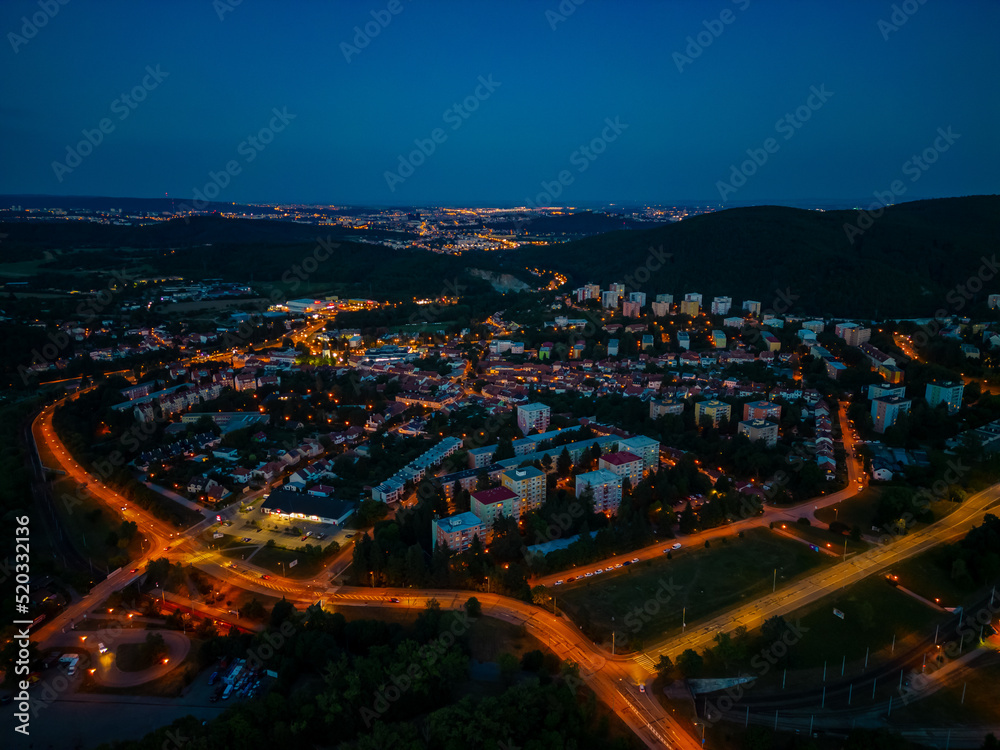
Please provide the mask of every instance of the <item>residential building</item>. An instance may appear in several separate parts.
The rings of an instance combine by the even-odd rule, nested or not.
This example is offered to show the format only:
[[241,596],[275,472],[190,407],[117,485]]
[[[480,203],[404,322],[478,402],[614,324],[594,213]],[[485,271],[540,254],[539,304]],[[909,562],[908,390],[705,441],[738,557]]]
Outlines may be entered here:
[[456,552],[463,552],[468,550],[471,546],[473,540],[477,535],[484,544],[488,541],[486,537],[491,531],[482,520],[472,512],[464,512],[444,518],[432,520],[432,538],[434,545],[445,546]]
[[682,415],[684,410],[684,403],[670,398],[666,399],[654,399],[650,400],[650,418],[655,419],[666,414]]
[[846,344],[853,346],[858,346],[869,341],[871,337],[871,328],[866,328],[854,327],[846,329],[844,339]]
[[851,322],[842,322],[835,324],[834,333],[838,338],[845,339],[847,331],[850,329],[855,329],[859,327],[857,323]]
[[576,497],[578,498],[589,488],[592,494],[594,511],[612,515],[617,513],[622,497],[622,478],[613,472],[605,469],[599,469],[595,471],[583,473],[576,477]]
[[724,327],[735,328],[740,329],[743,327],[745,320],[741,317],[737,317],[726,317],[723,322]]
[[761,312],[762,304],[761,302],[753,300],[745,300],[742,304],[742,309],[754,316],[759,316]]
[[815,334],[822,333],[825,329],[825,323],[821,320],[811,320],[802,322],[802,328],[811,331]]
[[677,333],[677,340],[678,346],[682,349],[686,350],[690,349],[690,334],[686,331],[681,331]]
[[684,299],[679,306],[679,313],[695,317],[700,313],[700,302],[693,300]]
[[642,435],[637,435],[632,437],[618,440],[618,452],[625,451],[640,457],[642,461],[642,470],[644,474],[651,471],[656,471],[659,465],[659,452],[660,444],[658,440]]
[[713,347],[717,349],[724,349],[727,343],[727,339],[724,332],[716,329],[712,331],[711,335]]
[[659,317],[664,317],[668,315],[670,310],[670,303],[657,301],[654,301],[651,306],[654,316]]
[[602,292],[601,301],[602,299],[602,307],[610,309],[617,308],[619,300],[619,294],[615,291],[607,290]]
[[722,402],[717,399],[706,400],[695,404],[695,411],[696,423],[700,425],[707,422],[716,427],[724,420],[730,419],[731,411],[731,407],[728,403]]
[[883,396],[872,399],[871,415],[874,423],[875,432],[883,433],[890,427],[895,424],[900,414],[908,414],[910,409],[911,400],[897,396]]
[[501,486],[472,493],[470,497],[470,504],[471,512],[492,530],[494,521],[501,516],[519,518],[522,514],[522,500],[516,492],[505,486]]
[[668,306],[673,304],[673,294],[657,294],[655,300],[658,303],[662,303],[668,305]]
[[641,314],[641,305],[635,301],[627,300],[622,303],[622,313],[624,317],[631,318],[638,318]]
[[765,400],[744,403],[743,420],[750,420],[771,419],[776,421],[780,420],[781,412],[781,405]]
[[945,382],[941,383],[927,383],[925,390],[925,399],[932,408],[942,403],[947,404],[948,414],[954,414],[958,412],[961,407],[964,388],[964,384],[960,382]]
[[518,425],[523,434],[527,435],[532,430],[539,432],[543,432],[547,431],[549,425],[551,409],[547,405],[540,403],[528,403],[517,406],[517,415]]
[[825,363],[826,373],[828,377],[834,380],[838,379],[840,374],[847,370],[847,366],[842,362],[828,358]]
[[522,509],[518,515],[518,517],[525,512],[537,509],[544,502],[546,491],[546,473],[532,466],[510,468],[500,474],[502,485],[518,495],[522,505]]
[[711,313],[714,315],[728,315],[732,306],[732,298],[727,296],[714,297],[711,306]]
[[883,383],[881,384],[870,384],[868,388],[868,397],[870,400],[882,396],[892,396],[905,397],[905,386]]
[[988,305],[990,309],[997,309],[1000,305],[1000,294],[988,294]]
[[638,303],[640,308],[645,307],[646,303],[646,292],[629,292],[629,301],[633,302]]
[[761,338],[769,352],[776,352],[780,350],[780,342],[774,334],[767,332],[762,332]]
[[607,454],[601,456],[598,463],[600,469],[606,470],[621,479],[628,478],[633,488],[641,481],[643,474],[643,459],[628,451],[620,451]]
[[885,379],[888,383],[898,384],[902,383],[904,378],[904,374],[902,370],[893,364],[883,364],[878,367],[878,374]]
[[607,352],[608,356],[618,356],[619,352],[619,339],[613,338],[608,341]]
[[763,441],[767,447],[775,447],[778,437],[778,424],[773,422],[762,419],[752,419],[739,422],[738,427],[739,434],[746,435],[751,442]]

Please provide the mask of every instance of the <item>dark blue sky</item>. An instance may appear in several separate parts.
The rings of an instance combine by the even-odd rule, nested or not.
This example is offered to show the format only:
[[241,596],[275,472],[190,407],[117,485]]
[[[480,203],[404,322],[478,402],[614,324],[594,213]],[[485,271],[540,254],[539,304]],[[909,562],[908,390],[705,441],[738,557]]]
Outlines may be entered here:
[[[997,2],[897,2],[914,13],[903,19],[888,2],[780,2],[714,0],[710,2],[480,1],[265,2],[260,0],[129,2],[71,0],[49,18],[38,1],[5,0],[0,8],[4,76],[0,80],[0,192],[190,198],[196,188],[219,200],[397,204],[700,200],[750,202],[871,197],[873,192],[900,190],[895,200],[996,192],[1000,165],[999,8]],[[392,18],[363,49],[352,50],[356,26],[376,27],[372,13]],[[73,154],[87,129],[94,141],[105,117],[101,142],[77,162]],[[706,24],[722,31],[694,57],[687,38],[710,37]],[[145,82],[144,101],[129,103],[119,98]],[[280,129],[255,146],[246,139],[273,125]],[[417,138],[435,152],[410,158]],[[750,148],[759,158],[735,177]],[[934,164],[908,161],[928,149]],[[476,111],[454,111],[468,96]],[[215,178],[231,160],[234,174]],[[274,109],[295,116],[283,124]],[[157,82],[146,68],[168,74]]]

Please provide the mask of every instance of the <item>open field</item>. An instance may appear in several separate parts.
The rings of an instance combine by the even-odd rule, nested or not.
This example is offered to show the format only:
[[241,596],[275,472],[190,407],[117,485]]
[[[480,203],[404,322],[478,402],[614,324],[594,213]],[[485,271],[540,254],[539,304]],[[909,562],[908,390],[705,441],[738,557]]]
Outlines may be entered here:
[[835,562],[834,558],[814,552],[806,545],[779,536],[767,529],[750,529],[743,539],[729,537],[727,542],[717,541],[711,548],[683,549],[656,560],[647,561],[555,590],[559,606],[582,628],[596,638],[610,641],[613,627],[618,649],[635,648],[635,640],[647,641],[681,631],[683,614],[688,625],[746,600],[770,593],[775,577],[779,586],[804,573]]

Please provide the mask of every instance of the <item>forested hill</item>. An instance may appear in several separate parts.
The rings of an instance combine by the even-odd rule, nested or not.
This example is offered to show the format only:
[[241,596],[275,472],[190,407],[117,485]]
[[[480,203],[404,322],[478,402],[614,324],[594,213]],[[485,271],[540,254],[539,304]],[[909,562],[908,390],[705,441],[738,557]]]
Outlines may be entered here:
[[137,274],[169,274],[193,279],[214,277],[241,282],[283,283],[290,294],[312,288],[353,296],[398,300],[465,293],[491,295],[491,285],[469,273],[470,268],[500,271],[495,253],[471,252],[458,256],[419,250],[398,250],[345,238],[339,228],[274,221],[197,217],[188,221],[178,219],[145,226],[117,226],[83,222],[0,223],[0,232],[7,235],[0,247],[0,262],[37,260],[34,281],[41,286],[65,283],[66,271],[99,272],[128,268]]
[[[781,291],[797,297],[790,312],[847,316],[927,316],[942,308],[954,313],[984,308],[987,293],[1000,291],[1000,278],[987,281],[974,299],[959,306],[947,294],[966,282],[1000,249],[1000,195],[907,202],[888,207],[876,218],[855,210],[821,212],[773,206],[738,208],[697,216],[669,225],[641,231],[615,232],[559,245],[524,248],[518,252],[524,263],[562,271],[570,276],[570,289],[591,281],[606,287],[609,282],[624,281],[634,290],[675,295],[675,301],[687,292],[702,292],[707,305],[713,296],[731,296],[738,311],[742,299],[760,300],[767,309]],[[659,248],[670,256],[661,262],[651,248]],[[987,263],[983,277],[999,273]]]

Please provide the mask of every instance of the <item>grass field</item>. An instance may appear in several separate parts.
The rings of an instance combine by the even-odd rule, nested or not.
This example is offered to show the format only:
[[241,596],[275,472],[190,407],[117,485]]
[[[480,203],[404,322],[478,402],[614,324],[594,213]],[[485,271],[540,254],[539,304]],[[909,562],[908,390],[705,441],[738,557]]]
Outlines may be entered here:
[[[824,661],[840,666],[845,656],[848,663],[863,661],[867,650],[872,663],[883,649],[885,657],[902,653],[906,641],[932,634],[937,623],[946,621],[951,615],[934,609],[888,584],[882,575],[868,578],[818,601],[785,618],[789,621],[800,620],[806,631],[796,648],[795,666],[801,668],[822,666]],[[834,608],[844,613],[843,620],[834,614]],[[893,637],[897,643],[893,650]]]
[[683,613],[688,625],[739,603],[770,593],[775,575],[779,586],[804,573],[835,562],[834,558],[811,551],[806,545],[779,536],[767,529],[750,529],[743,539],[729,538],[728,544],[718,541],[710,548],[686,549],[673,554],[673,559],[662,558],[643,562],[557,591],[558,605],[579,625],[593,636],[610,642],[613,626],[618,647],[636,648],[636,640],[643,642],[681,631]]
[[136,672],[141,671],[153,665],[154,661],[150,658],[150,653],[144,643],[122,643],[115,650],[115,665],[123,672]]

